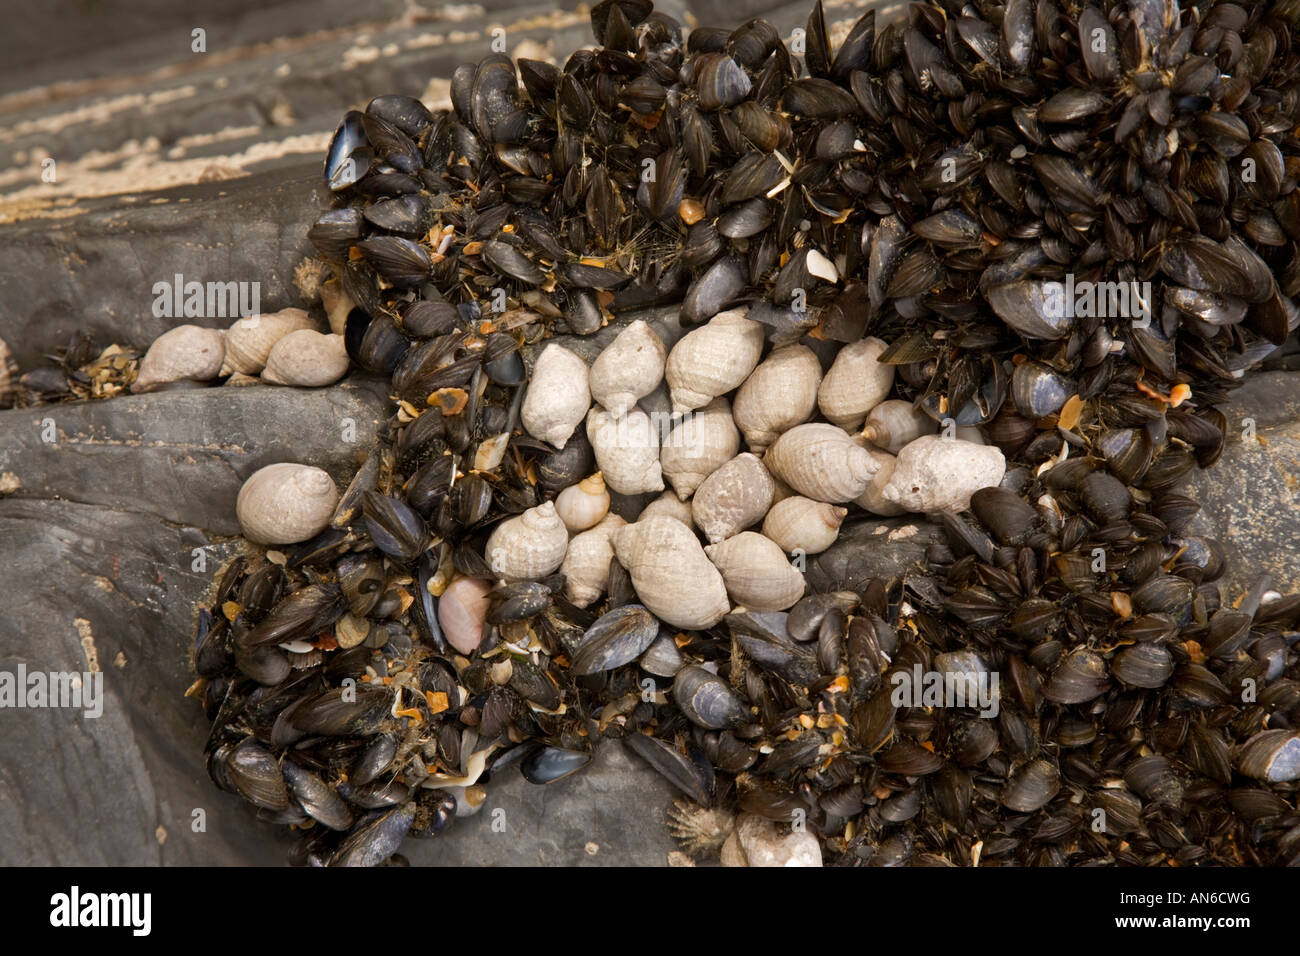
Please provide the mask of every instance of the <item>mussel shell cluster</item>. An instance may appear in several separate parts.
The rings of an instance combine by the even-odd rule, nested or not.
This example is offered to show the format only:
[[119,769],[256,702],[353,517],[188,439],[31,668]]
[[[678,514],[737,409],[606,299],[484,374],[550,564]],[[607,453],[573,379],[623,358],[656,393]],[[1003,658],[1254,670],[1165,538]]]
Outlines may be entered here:
[[[591,12],[598,48],[577,51],[562,66],[495,55],[453,73],[449,112],[390,95],[346,115],[329,145],[324,177],[337,200],[308,233],[348,302],[345,347],[358,366],[389,379],[398,410],[323,534],[272,560],[239,560],[200,619],[196,659],[213,728],[207,751],[212,778],[274,821],[305,826],[295,862],[366,864],[388,859],[408,833],[430,836],[483,801],[477,786],[511,763],[540,784],[582,769],[599,736],[619,737],[701,809],[740,811],[784,825],[804,817],[830,860],[853,865],[1271,864],[1300,860],[1300,697],[1295,646],[1300,600],[1255,589],[1234,605],[1221,593],[1222,549],[1187,530],[1198,504],[1178,491],[1182,479],[1221,454],[1230,425],[1215,404],[1296,326],[1300,276],[1300,91],[1294,69],[1300,6],[1147,0],[1095,5],[1020,0],[969,6],[923,1],[880,28],[868,11],[835,49],[819,2],[795,55],[767,21],[684,31],[645,0],[602,0]],[[438,623],[452,577],[492,579],[482,548],[495,525],[551,499],[595,470],[582,428],[558,448],[520,431],[520,406],[532,348],[550,333],[592,334],[618,312],[678,300],[685,326],[744,304],[775,347],[807,337],[841,346],[872,336],[888,344],[880,360],[897,366],[896,395],[945,425],[977,427],[1008,456],[1006,479],[942,521],[943,538],[901,580],[863,579],[850,568],[822,567],[823,587],[782,613],[735,609],[709,630],[674,632],[641,605],[616,562],[605,601],[577,609],[555,576],[493,588],[481,639],[457,649]],[[896,705],[893,677],[914,671],[1001,676],[996,717],[968,708]],[[1145,318],[1049,307],[1047,283],[1123,285]]]

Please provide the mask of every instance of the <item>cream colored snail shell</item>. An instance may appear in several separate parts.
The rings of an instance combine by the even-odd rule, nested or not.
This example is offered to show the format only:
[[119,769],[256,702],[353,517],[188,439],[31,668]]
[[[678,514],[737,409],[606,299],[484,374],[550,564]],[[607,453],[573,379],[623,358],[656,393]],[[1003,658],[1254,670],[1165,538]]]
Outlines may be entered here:
[[245,537],[259,544],[270,545],[293,544],[311,539],[327,527],[339,500],[339,492],[330,476],[320,468],[291,462],[268,465],[258,470],[245,481],[237,496],[236,513]]
[[685,524],[671,517],[654,516],[615,530],[612,538],[617,559],[629,573],[634,590],[641,601],[652,613],[671,626],[686,629],[703,629],[717,624],[731,609],[722,575],[709,560],[695,535]]
[[795,604],[805,593],[804,575],[793,566],[779,545],[761,534],[746,531],[704,549],[706,554],[721,573],[728,593],[733,601],[751,610],[785,610]]
[[689,527],[693,527],[693,504],[689,501],[682,501],[672,490],[665,490],[663,494],[646,505],[638,517],[639,522],[656,515],[661,515],[675,518]]
[[[853,502],[869,513],[884,517],[898,516],[907,513],[905,509],[886,499],[883,494],[884,489],[888,484],[893,474],[897,461],[896,457],[884,451],[867,445],[866,449],[879,468],[865,491]],[[856,441],[865,445],[865,439],[858,437]]]
[[763,522],[762,533],[776,543],[783,552],[790,554],[799,551],[805,554],[817,554],[829,548],[837,538],[842,523],[848,512],[844,507],[799,496],[783,499],[772,507]]
[[707,477],[738,454],[740,437],[731,414],[730,406],[725,398],[716,398],[704,407],[682,417],[669,432],[660,451],[660,461],[663,474],[682,500],[688,499]]
[[563,490],[555,498],[555,509],[560,518],[570,532],[581,532],[593,527],[601,521],[608,513],[610,505],[610,497],[600,471]]
[[960,512],[969,508],[971,495],[979,489],[999,485],[1005,473],[1005,458],[999,448],[933,435],[924,435],[911,442],[900,451],[894,472],[882,493],[887,500],[912,512]]
[[612,534],[627,523],[617,514],[608,514],[592,528],[578,534],[572,538],[560,570],[565,579],[565,595],[576,607],[585,608],[600,598],[607,591],[608,575],[611,561],[614,557]]
[[783,432],[808,420],[817,406],[818,386],[822,379],[821,366],[815,354],[806,346],[794,344],[773,351],[749,376],[738,391],[733,404],[733,417],[751,450],[760,454]]
[[131,392],[138,393],[151,391],[162,386],[182,381],[208,381],[219,376],[224,359],[224,331],[192,325],[181,325],[167,331],[154,340],[140,363],[136,380],[131,386]]
[[673,403],[673,413],[680,414],[705,406],[716,397],[725,394],[739,387],[755,368],[761,356],[764,342],[763,326],[744,317],[747,310],[730,310],[717,315],[707,323],[683,336],[668,355],[665,372]]
[[587,418],[587,435],[606,486],[617,494],[634,495],[664,490],[664,483],[661,468],[658,434],[650,417],[635,407],[624,416],[618,417],[594,407]]
[[539,354],[521,406],[521,421],[528,433],[562,450],[577,426],[582,423],[591,405],[591,397],[588,384],[589,371],[585,362],[573,352],[552,342]]
[[534,580],[546,577],[557,570],[563,561],[569,544],[568,532],[557,513],[553,502],[547,501],[497,525],[489,537],[485,549],[485,558],[493,573],[508,581]]
[[879,357],[889,346],[878,338],[867,337],[840,349],[818,390],[817,403],[827,420],[844,429],[854,430],[860,427],[869,411],[886,399],[892,388],[895,371],[894,366],[879,362]]
[[914,408],[911,402],[896,399],[882,402],[874,407],[868,415],[860,434],[871,443],[891,454],[897,455],[903,447],[920,436],[934,433],[938,428],[937,423],[921,410]]
[[808,423],[796,427],[782,434],[768,450],[763,460],[773,475],[786,483],[800,495],[820,501],[838,504],[854,500],[864,492],[878,467],[867,452],[856,444],[852,436],[836,426],[824,423]]
[[603,408],[615,415],[621,415],[656,388],[663,379],[667,352],[664,342],[644,321],[636,320],[629,325],[599,354],[591,366],[589,383],[592,396]]
[[710,474],[695,491],[692,501],[693,522],[712,544],[726,539],[761,521],[771,506],[774,490],[774,484],[767,470],[757,456],[747,452],[735,457]]
[[255,375],[261,373],[275,344],[291,332],[302,330],[315,330],[315,324],[304,310],[297,308],[287,308],[278,312],[259,314],[239,319],[227,330],[225,340],[225,356],[221,374],[242,373],[248,375]]
[[351,311],[356,305],[345,290],[338,279],[331,279],[321,284],[320,289],[321,304],[326,313],[328,322],[331,332],[338,334],[344,334],[346,327],[346,320]]
[[347,373],[350,363],[342,335],[320,333],[312,329],[304,329],[291,332],[281,338],[272,348],[262,375],[263,380],[272,384],[306,387],[321,387],[335,383]]

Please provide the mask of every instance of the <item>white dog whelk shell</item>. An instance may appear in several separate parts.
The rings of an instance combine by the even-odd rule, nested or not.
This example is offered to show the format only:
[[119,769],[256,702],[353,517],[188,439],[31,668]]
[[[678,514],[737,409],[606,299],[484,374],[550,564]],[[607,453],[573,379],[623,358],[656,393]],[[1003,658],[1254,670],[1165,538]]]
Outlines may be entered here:
[[664,342],[644,321],[636,320],[629,325],[597,356],[590,369],[589,385],[592,396],[603,408],[615,415],[621,415],[656,388],[663,379],[667,352]]
[[245,481],[237,497],[236,513],[245,536],[256,543],[268,545],[293,544],[311,539],[327,527],[339,500],[339,492],[330,476],[320,468],[289,462],[268,465],[258,470]]
[[763,326],[744,317],[746,310],[730,310],[717,315],[703,326],[688,333],[680,339],[669,354],[665,368],[665,374],[671,393],[674,414],[680,414],[705,406],[716,397],[726,394],[741,385],[758,363],[764,344]]
[[570,532],[579,532],[584,531],[598,524],[608,513],[610,505],[610,497],[601,473],[597,472],[576,484],[562,490],[554,501],[557,513]]
[[935,435],[925,435],[911,442],[900,451],[892,477],[882,492],[885,499],[911,512],[943,511],[957,513],[969,508],[971,495],[979,489],[998,485],[1005,473],[1005,459],[1001,450],[995,446],[986,446]]
[[845,346],[840,350],[818,389],[817,402],[822,412],[829,421],[842,428],[852,430],[860,427],[869,411],[887,398],[893,385],[895,366],[879,363],[879,356],[889,347],[881,340],[871,336]]
[[231,325],[225,335],[225,355],[221,374],[225,375],[237,372],[249,375],[258,375],[265,367],[269,356],[276,343],[289,333],[300,330],[315,330],[315,324],[304,310],[297,308],[287,308],[274,313],[263,313],[240,319]]
[[565,594],[576,607],[585,608],[606,593],[610,563],[614,556],[612,534],[627,523],[617,514],[607,514],[596,526],[575,536],[570,542],[559,572],[565,576]]
[[593,408],[587,419],[586,432],[604,481],[609,489],[619,494],[634,495],[664,490],[658,435],[650,417],[635,407],[622,417],[617,417],[603,410]]
[[588,382],[589,371],[585,362],[573,352],[552,342],[541,353],[536,362],[521,408],[521,421],[528,433],[562,450],[575,429],[585,418],[591,405],[591,398]]
[[692,500],[693,522],[712,544],[738,533],[762,520],[770,508],[774,492],[774,484],[765,467],[754,454],[746,452],[735,457],[708,476],[696,490]]
[[774,350],[749,376],[738,391],[733,404],[733,415],[736,425],[743,433],[751,451],[760,454],[783,432],[808,420],[817,406],[818,387],[822,379],[821,366],[815,354],[806,346],[795,344]]
[[696,629],[712,627],[728,613],[730,606],[722,575],[709,560],[694,533],[680,521],[667,516],[655,516],[617,529],[612,536],[616,557],[629,573],[633,587],[642,603],[659,618],[674,627]]
[[729,404],[725,398],[716,398],[706,406],[686,415],[676,424],[665,438],[660,454],[660,462],[663,474],[683,501],[691,496],[703,481],[716,470],[735,456],[739,449],[740,437],[732,417]]
[[816,554],[829,548],[837,538],[841,524],[848,512],[846,508],[799,496],[794,496],[782,500],[771,508],[763,522],[762,533],[773,541],[788,555],[798,551],[807,554]]
[[140,363],[136,380],[131,386],[131,392],[138,393],[152,391],[162,386],[183,381],[206,381],[219,377],[224,359],[224,331],[192,325],[181,325],[167,331],[154,340]]
[[485,558],[493,573],[508,581],[535,580],[545,577],[558,569],[563,561],[569,543],[568,532],[557,513],[553,502],[547,501],[497,525],[489,537],[485,549]]
[[836,426],[824,423],[808,423],[796,427],[782,434],[766,453],[764,463],[774,475],[801,495],[821,501],[839,503],[853,500],[864,492],[878,467],[867,452],[856,444],[852,436]]
[[735,602],[752,610],[784,610],[794,605],[804,594],[805,582],[802,573],[792,566],[779,545],[759,533],[745,531],[721,542],[704,547],[705,553],[721,573],[728,593]]
[[272,348],[261,376],[264,381],[273,384],[307,387],[321,387],[335,383],[347,373],[350,363],[342,335],[320,333],[312,329],[301,329],[287,333]]

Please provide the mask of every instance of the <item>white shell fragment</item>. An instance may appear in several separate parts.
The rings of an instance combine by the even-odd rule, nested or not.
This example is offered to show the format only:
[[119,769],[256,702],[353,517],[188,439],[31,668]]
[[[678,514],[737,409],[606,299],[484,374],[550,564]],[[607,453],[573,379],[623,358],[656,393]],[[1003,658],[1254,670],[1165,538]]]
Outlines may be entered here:
[[893,385],[895,366],[879,363],[879,357],[888,346],[880,339],[868,337],[845,346],[839,351],[818,390],[817,403],[825,417],[834,424],[844,429],[855,430],[861,426],[869,411],[887,398]]
[[575,429],[585,418],[592,402],[588,382],[589,371],[586,364],[577,354],[552,342],[541,353],[536,362],[521,408],[521,421],[528,433],[562,450]]
[[837,282],[839,278],[838,271],[834,263],[818,250],[810,247],[805,262],[805,266],[809,274],[832,284]]
[[683,336],[668,355],[665,372],[671,395],[674,414],[680,414],[705,406],[716,397],[724,395],[741,385],[757,365],[762,353],[764,341],[763,325],[745,318],[745,309],[726,311],[715,316],[707,323]]
[[138,393],[149,392],[165,385],[183,381],[206,381],[219,377],[224,359],[224,331],[192,325],[181,325],[167,331],[154,340],[140,363],[136,380],[131,386],[131,392]]
[[761,461],[754,454],[746,452],[735,457],[716,470],[703,481],[694,494],[691,507],[693,522],[711,543],[722,541],[763,520],[771,505],[774,491],[773,481]]
[[225,375],[237,372],[249,375],[257,375],[264,369],[273,347],[285,336],[292,332],[300,330],[316,330],[315,322],[301,308],[287,308],[274,313],[262,313],[237,320],[225,333],[225,355],[221,374]]
[[858,446],[849,434],[836,426],[824,423],[809,423],[797,426],[781,435],[764,456],[764,463],[774,476],[805,497],[837,504],[853,500],[865,491],[878,467],[866,450]]
[[791,565],[781,547],[761,534],[745,531],[721,542],[704,547],[705,553],[721,573],[728,593],[734,602],[752,610],[778,611],[788,609],[803,596],[805,589],[804,575]]
[[762,533],[773,541],[787,554],[817,554],[829,548],[837,538],[840,527],[848,512],[846,508],[799,496],[794,496],[782,500],[772,507],[763,522]]
[[760,454],[783,432],[808,420],[817,406],[819,384],[823,381],[821,367],[815,354],[806,346],[795,344],[774,350],[745,381],[737,393],[733,405],[733,417],[751,451]]
[[339,499],[339,492],[329,474],[317,467],[288,462],[268,465],[258,470],[245,481],[237,496],[236,513],[245,537],[259,544],[270,545],[292,544],[312,539],[328,526]]
[[725,398],[716,398],[706,406],[682,417],[665,438],[659,455],[663,474],[681,499],[688,499],[707,477],[738,454],[740,437],[733,420],[729,404]]
[[566,555],[560,569],[565,578],[565,595],[576,607],[585,608],[597,600],[606,592],[610,563],[614,556],[612,533],[626,524],[626,520],[615,514],[609,514],[594,527],[577,535],[570,541]]
[[642,603],[659,618],[674,627],[689,629],[709,628],[719,622],[731,609],[721,573],[709,560],[694,533],[681,522],[669,517],[655,516],[615,530],[612,537],[617,559],[629,573],[633,587]]
[[587,417],[586,432],[606,486],[616,494],[633,495],[664,490],[664,484],[660,461],[659,436],[649,416],[635,408],[619,418],[596,407]]
[[621,415],[654,390],[663,381],[667,351],[663,341],[644,321],[636,320],[627,326],[597,357],[591,366],[589,383],[592,396],[603,408],[615,415]]
[[581,532],[593,527],[605,517],[610,508],[610,497],[600,472],[597,472],[578,483],[562,490],[555,500],[555,507],[558,515],[570,532]]
[[437,612],[439,625],[448,643],[462,654],[471,654],[482,640],[489,604],[490,582],[479,578],[461,577],[451,582],[438,600]]
[[321,387],[335,383],[347,373],[350,363],[342,335],[320,333],[312,329],[302,329],[287,333],[271,348],[261,379],[272,384],[306,387]]
[[794,830],[784,834],[779,832],[774,822],[753,814],[743,813],[738,817],[736,827],[722,847],[720,856],[723,866],[740,867],[819,867],[823,866],[821,851],[817,838],[811,832]]
[[933,435],[928,435],[915,439],[900,451],[893,475],[883,491],[885,499],[911,512],[960,512],[969,508],[971,495],[979,489],[998,485],[1005,473],[1005,459],[1000,449]]
[[497,525],[490,536],[485,547],[485,559],[494,574],[508,581],[535,580],[546,577],[558,569],[563,561],[569,542],[567,529],[557,514],[554,503],[547,501]]

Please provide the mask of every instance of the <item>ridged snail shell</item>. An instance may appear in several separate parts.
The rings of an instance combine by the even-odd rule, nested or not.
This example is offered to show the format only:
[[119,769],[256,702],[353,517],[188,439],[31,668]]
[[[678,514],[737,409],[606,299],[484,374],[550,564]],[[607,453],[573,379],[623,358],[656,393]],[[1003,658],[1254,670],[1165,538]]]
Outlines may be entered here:
[[330,279],[323,283],[320,288],[321,304],[326,313],[328,322],[331,332],[338,334],[344,334],[348,315],[356,305],[337,279]]
[[311,328],[289,332],[272,347],[261,376],[264,381],[273,384],[306,387],[321,387],[335,383],[347,373],[350,362],[342,335],[322,334]]
[[844,429],[853,430],[860,427],[869,411],[887,398],[894,382],[894,366],[880,363],[878,358],[888,347],[885,342],[872,336],[842,347],[820,385],[817,396],[817,403],[825,417],[834,424]]
[[722,575],[709,560],[694,533],[683,523],[667,516],[655,516],[615,530],[612,538],[617,559],[629,573],[633,587],[642,603],[659,618],[674,627],[689,629],[709,628],[718,623],[731,609]]
[[621,415],[656,388],[663,379],[667,352],[664,342],[644,321],[636,320],[629,325],[599,354],[591,366],[589,384],[592,397],[606,410],[615,415]]
[[922,411],[913,407],[912,403],[904,400],[889,400],[880,403],[871,410],[860,433],[866,440],[892,454],[897,455],[905,445],[924,435],[932,434],[937,431],[938,424]]
[[661,515],[675,518],[689,527],[693,527],[693,504],[689,501],[682,501],[672,490],[666,490],[663,494],[646,505],[638,517],[639,522],[656,515]]
[[794,605],[805,593],[804,575],[792,566],[779,545],[761,534],[745,531],[719,543],[705,546],[705,553],[721,573],[728,593],[733,601],[751,610],[784,610]]
[[315,324],[304,310],[297,308],[287,308],[275,313],[263,313],[240,319],[231,325],[225,335],[225,353],[221,374],[242,373],[248,375],[256,375],[262,372],[274,345],[289,333],[300,330],[315,330]]
[[773,481],[760,460],[754,454],[746,452],[735,457],[716,470],[703,481],[695,492],[691,506],[693,522],[712,544],[738,533],[762,520],[771,505],[774,489]]
[[561,491],[555,500],[555,509],[560,518],[570,532],[579,532],[584,531],[598,524],[608,513],[610,505],[610,497],[601,473],[597,472],[574,485]]
[[841,524],[848,513],[846,508],[795,495],[772,506],[763,523],[762,534],[774,541],[787,555],[799,551],[805,554],[817,554],[829,548],[837,538]]
[[716,398],[706,406],[684,416],[669,432],[660,451],[660,461],[663,474],[672,485],[678,496],[685,501],[707,477],[737,454],[740,443],[740,437],[731,414],[730,406],[725,398]]
[[686,334],[674,347],[667,357],[665,374],[670,389],[674,414],[680,414],[705,406],[716,397],[726,394],[741,385],[759,363],[764,343],[763,325],[745,318],[745,310],[730,310],[717,315],[705,325]]
[[650,417],[634,407],[625,416],[617,417],[601,409],[592,409],[587,418],[586,433],[605,483],[610,490],[622,495],[633,495],[664,490],[664,483],[661,468],[658,436]]
[[775,350],[755,368],[738,391],[733,404],[733,417],[751,451],[760,454],[783,432],[808,420],[817,406],[819,385],[822,381],[821,366],[815,354],[806,346],[794,344]]
[[591,397],[588,384],[589,371],[585,362],[573,352],[552,342],[541,353],[536,362],[521,408],[521,421],[528,433],[562,449],[577,426],[584,420],[591,405]]
[[462,654],[471,654],[481,642],[489,606],[489,596],[492,586],[491,582],[480,578],[460,577],[450,583],[439,598],[437,610],[438,622],[448,643]]
[[224,359],[224,331],[192,325],[182,325],[169,330],[154,340],[140,364],[136,380],[130,387],[133,393],[147,392],[168,384],[183,381],[207,381],[219,376]]
[[971,494],[982,488],[998,485],[1005,473],[1005,459],[1000,449],[933,435],[925,435],[911,442],[898,454],[894,473],[883,491],[885,499],[912,512],[946,511],[955,513],[969,509]]
[[497,525],[490,536],[485,547],[485,558],[493,573],[508,581],[535,580],[546,577],[558,569],[563,561],[569,543],[568,532],[557,513],[553,502],[547,501]]
[[865,491],[878,467],[867,452],[856,444],[849,434],[836,426],[824,423],[807,423],[782,434],[766,453],[763,462],[773,474],[801,495],[821,501],[839,504],[854,500]]
[[565,595],[576,607],[585,608],[600,598],[607,589],[609,567],[614,555],[612,535],[616,530],[626,525],[626,520],[615,514],[607,514],[596,526],[575,536],[570,542],[559,572],[565,576]]
[[298,543],[313,538],[328,526],[339,499],[339,492],[329,474],[320,468],[289,462],[268,465],[258,470],[245,481],[237,496],[236,513],[245,537],[259,544],[277,545]]
[[[884,517],[897,516],[907,513],[905,509],[884,498],[883,492],[893,474],[898,459],[886,452],[867,445],[866,450],[879,467],[867,488],[853,503],[873,514]],[[865,445],[865,440],[860,437],[855,440]]]

